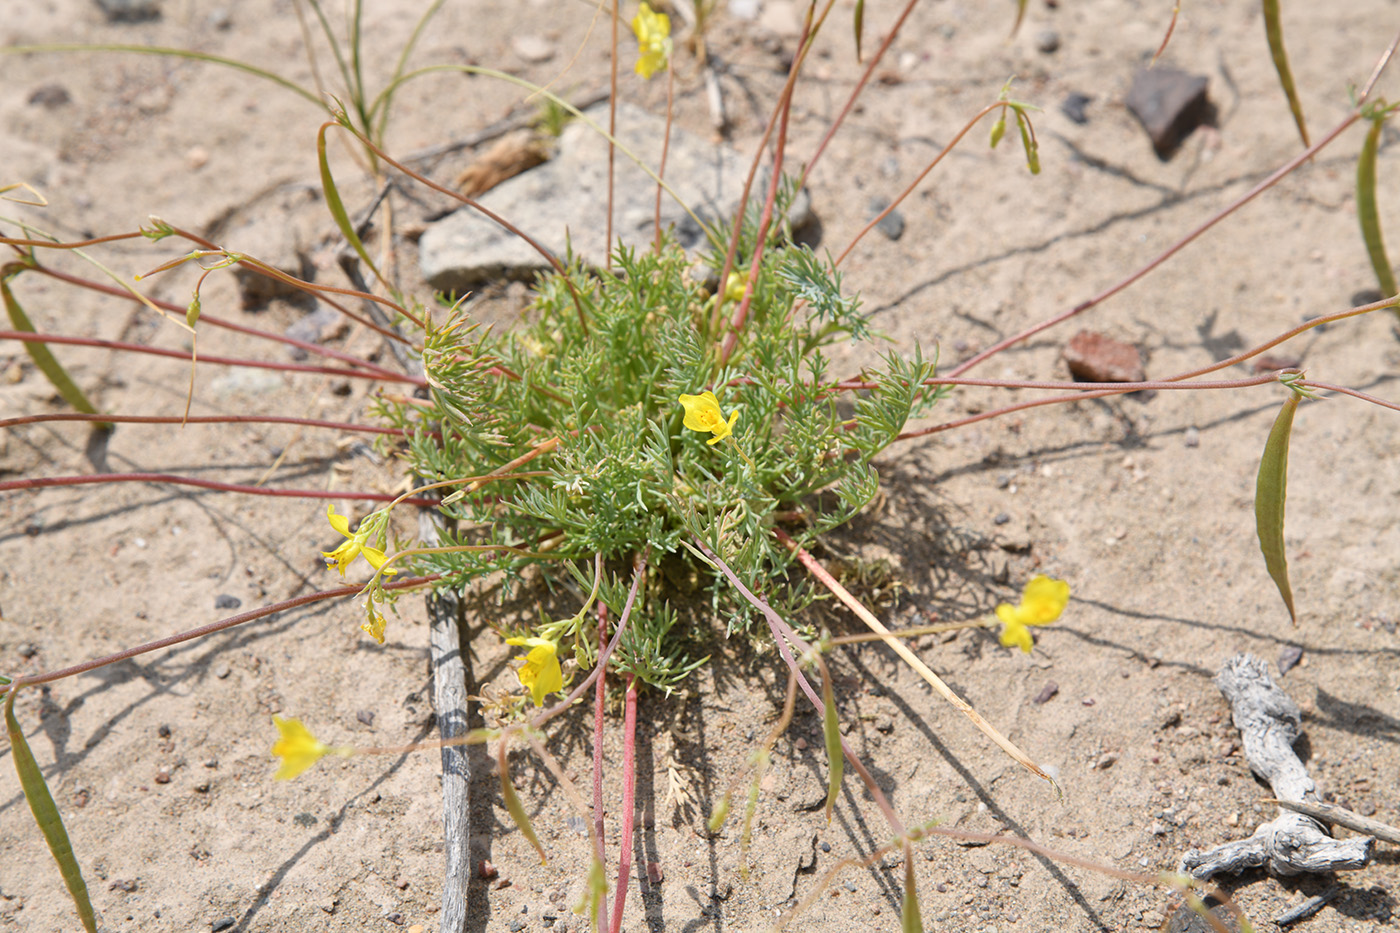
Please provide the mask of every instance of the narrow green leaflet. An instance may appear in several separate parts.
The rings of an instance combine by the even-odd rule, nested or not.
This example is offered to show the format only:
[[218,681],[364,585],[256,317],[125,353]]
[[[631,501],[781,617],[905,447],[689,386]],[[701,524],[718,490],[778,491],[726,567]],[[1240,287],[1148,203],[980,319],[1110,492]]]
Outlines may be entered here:
[[19,688],[12,686],[5,700],[5,716],[12,756],[25,797],[59,868],[73,900],[84,929],[90,933],[96,933],[97,925],[84,880],[56,805],[13,712],[13,701]]
[[[326,141],[329,124],[321,126],[317,136],[317,149],[320,172],[327,207],[342,234],[368,268],[383,282],[383,277],[369,256],[355,229],[336,186],[329,166]],[[340,113],[338,122],[344,119],[344,115]]]
[[[79,412],[90,414],[99,413],[86,396],[66,372],[46,344],[39,342],[24,342],[25,349],[37,367],[66,401]],[[0,295],[15,330],[33,334],[36,330],[18,302],[9,286],[5,270],[0,270]],[[6,268],[13,269],[17,263]]]
[[546,854],[534,830],[517,792],[512,784],[507,766],[506,743],[502,740],[498,756],[499,772],[503,797],[508,812],[519,829],[540,855],[542,865],[547,863]]
[[1268,572],[1275,583],[1295,625],[1297,618],[1288,573],[1283,534],[1285,507],[1288,453],[1293,421],[1299,401],[1299,395],[1291,391],[1269,434],[1259,468],[1256,487],[1255,508],[1257,533]]
[[865,0],[857,0],[854,11],[853,27],[854,31],[857,62],[861,62],[864,15]]
[[902,908],[901,925],[902,933],[923,933],[923,927],[915,880],[914,863],[912,846],[906,843],[904,849],[904,863],[905,871],[904,898]]
[[[1387,257],[1380,224],[1376,198],[1376,161],[1378,146],[1385,115],[1383,111],[1373,117],[1358,160],[1356,189],[1357,213],[1367,251],[1381,289],[1386,297],[1394,296],[1400,290]],[[1393,309],[1399,316],[1400,309]]]
[[1310,145],[1309,137],[1284,45],[1278,0],[1263,0],[1263,9],[1266,33],[1271,54],[1282,87],[1305,148]]
[[843,776],[844,760],[839,731],[839,719],[829,675],[822,678],[824,717],[824,731],[826,750],[829,761],[829,786],[825,809],[826,819],[829,824],[839,792]]

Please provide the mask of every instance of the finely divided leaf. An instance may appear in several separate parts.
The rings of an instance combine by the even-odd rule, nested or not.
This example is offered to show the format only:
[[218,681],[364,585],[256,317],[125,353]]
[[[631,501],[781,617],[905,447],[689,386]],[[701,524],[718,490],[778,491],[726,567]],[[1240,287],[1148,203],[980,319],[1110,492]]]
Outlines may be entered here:
[[1262,456],[1257,479],[1255,505],[1257,534],[1268,571],[1279,591],[1296,626],[1297,618],[1288,574],[1283,535],[1288,455],[1292,424],[1300,397],[1291,391],[1272,428]]

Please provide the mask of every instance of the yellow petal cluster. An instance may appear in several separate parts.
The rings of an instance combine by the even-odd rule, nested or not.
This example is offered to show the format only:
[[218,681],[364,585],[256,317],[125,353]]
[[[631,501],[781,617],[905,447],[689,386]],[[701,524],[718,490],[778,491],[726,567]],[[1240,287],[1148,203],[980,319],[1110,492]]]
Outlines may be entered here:
[[1026,584],[1019,606],[1006,603],[996,606],[996,615],[1004,625],[1000,638],[1001,644],[1008,647],[1018,647],[1025,653],[1031,653],[1033,642],[1028,626],[1042,626],[1054,622],[1062,613],[1068,602],[1070,592],[1069,583],[1038,574]]
[[713,445],[732,434],[732,430],[738,416],[738,411],[732,412],[726,421],[715,395],[710,391],[706,391],[699,395],[680,394],[679,401],[685,409],[684,426],[691,430],[710,433],[715,435],[706,442]]
[[[378,571],[387,559],[384,551],[366,544],[370,534],[368,529],[352,534],[349,529],[349,520],[347,516],[337,514],[332,503],[327,509],[328,520],[333,529],[349,540],[331,552],[321,552],[328,566],[336,566],[341,577],[345,577],[345,568],[359,556],[363,556]],[[394,575],[397,571],[392,568],[383,571],[385,575]]]
[[524,663],[517,673],[520,683],[530,691],[536,707],[542,707],[546,696],[562,689],[563,681],[561,666],[557,654],[557,644],[545,638],[530,637],[507,639],[507,644],[531,648],[526,656],[516,659]]
[[634,71],[645,79],[649,79],[657,72],[669,68],[669,59],[672,49],[670,34],[670,19],[666,14],[654,12],[648,3],[643,2],[631,24],[639,44],[639,57]]
[[274,716],[274,722],[281,736],[270,749],[273,755],[283,760],[274,776],[275,780],[287,780],[297,777],[330,752],[331,748],[318,741],[299,720]]

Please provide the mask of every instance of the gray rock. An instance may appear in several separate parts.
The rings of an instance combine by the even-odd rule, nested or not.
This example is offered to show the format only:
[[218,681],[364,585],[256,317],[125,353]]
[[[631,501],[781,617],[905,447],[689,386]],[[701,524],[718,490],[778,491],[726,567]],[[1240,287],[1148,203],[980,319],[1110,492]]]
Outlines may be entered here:
[[[607,198],[607,142],[581,120],[564,129],[557,158],[499,184],[480,199],[482,205],[510,221],[562,259],[567,245],[588,265],[603,266],[606,259],[604,212]],[[471,208],[463,208],[427,227],[419,242],[422,276],[436,289],[466,291],[486,281],[508,278],[527,281],[548,264],[532,247]],[[673,130],[665,179],[705,223],[711,223],[735,211],[747,169],[747,160],[733,149],[709,143],[683,131]],[[656,184],[620,150],[616,158],[614,237],[631,246],[644,247],[652,241]],[[618,105],[617,122],[619,141],[650,166],[658,165],[665,120],[626,103]],[[669,196],[662,197],[662,227],[674,227],[676,237],[687,250],[695,251],[706,244],[704,232]],[[598,126],[607,126],[606,102],[584,111]]]
[[1061,42],[1059,34],[1055,30],[1046,29],[1038,33],[1036,37],[1036,47],[1040,52],[1048,54],[1053,53],[1059,49]]
[[1207,94],[1208,78],[1167,67],[1144,68],[1135,75],[1125,103],[1147,132],[1159,157],[1165,160],[1173,153],[1182,140],[1198,126],[1211,120],[1211,107]]
[[37,105],[49,110],[54,110],[71,102],[70,92],[60,83],[49,83],[37,87],[27,98],[27,103],[31,105]]
[[[881,219],[876,225],[876,229],[884,236],[892,241],[900,240],[905,228],[905,221],[899,210],[895,209]],[[889,200],[882,198],[876,198],[871,200],[868,206],[871,219],[877,216],[889,206]]]

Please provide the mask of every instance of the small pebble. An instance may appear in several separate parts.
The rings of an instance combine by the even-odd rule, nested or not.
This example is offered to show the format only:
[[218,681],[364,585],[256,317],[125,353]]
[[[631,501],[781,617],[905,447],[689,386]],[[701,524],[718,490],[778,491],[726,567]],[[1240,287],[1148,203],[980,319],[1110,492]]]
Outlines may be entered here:
[[66,88],[60,84],[52,83],[40,86],[33,91],[27,99],[27,104],[40,106],[52,110],[67,104],[71,101],[71,96]]
[[219,933],[232,927],[237,923],[236,919],[232,917],[224,917],[214,921],[211,925],[211,933]]
[[198,793],[208,793],[211,786],[208,780],[195,785],[193,789]]
[[[893,242],[900,239],[905,229],[905,222],[901,213],[897,209],[891,211],[876,224],[876,229]],[[882,198],[873,198],[868,203],[868,216],[873,219],[888,208],[890,203],[888,199]]]
[[1044,704],[1054,697],[1058,693],[1059,688],[1057,683],[1051,681],[1046,683],[1033,699],[1034,704]]
[[1096,701],[1093,697],[1084,697],[1081,702],[1083,706],[1087,707],[1091,707],[1095,705]]
[[508,927],[511,933],[517,933],[525,927],[526,922],[518,918],[513,920],[509,923]]
[[1003,512],[996,515],[993,522],[997,525],[1004,525],[1011,521],[1011,516],[1007,513]]
[[1079,92],[1071,92],[1062,102],[1060,106],[1061,112],[1069,119],[1076,124],[1083,125],[1089,121],[1085,111],[1086,106],[1091,103],[1093,99],[1087,95]]
[[1036,46],[1039,51],[1047,54],[1052,53],[1058,50],[1060,46],[1060,38],[1057,32],[1053,30],[1047,29],[1038,33],[1036,37]]
[[153,780],[158,784],[166,784],[170,783],[171,777],[170,767],[166,766],[162,766],[157,771]]
[[1118,761],[1118,755],[1113,753],[1106,753],[1099,758],[1096,762],[1095,767],[1100,770],[1106,770]]
[[405,916],[400,912],[394,911],[385,914],[384,919],[396,925],[403,925],[405,921]]
[[555,51],[553,44],[538,36],[526,34],[527,35],[517,35],[512,41],[512,48],[520,58],[527,62],[534,63],[542,63],[548,61],[554,57]]
[[651,884],[660,884],[664,879],[664,871],[659,862],[648,862],[646,868],[648,880]]
[[807,749],[808,743],[805,738],[800,737],[795,740],[794,745],[795,748],[800,751]]
[[225,663],[220,663],[215,667],[214,672],[217,679],[224,679],[228,677],[231,671],[229,665]]
[[831,846],[829,842],[824,841],[820,843],[821,850],[825,853],[829,853],[831,850]]
[[488,860],[482,860],[478,865],[478,876],[484,880],[491,880],[497,878],[499,873],[497,868]]
[[1277,663],[1281,676],[1286,674],[1290,670],[1299,663],[1303,655],[1303,651],[1301,647],[1289,644],[1283,646],[1280,651]]
[[361,724],[372,727],[375,719],[375,712],[371,710],[358,710],[355,717]]
[[120,891],[127,893],[135,892],[138,887],[138,883],[133,880],[125,880],[119,879],[112,882],[109,886],[109,890]]
[[217,595],[215,602],[215,608],[220,610],[231,609],[238,609],[241,605],[241,600],[237,597],[226,593]]
[[163,724],[158,727],[158,735],[162,738],[169,738],[172,733],[171,727],[167,724]]
[[29,659],[35,656],[38,652],[38,647],[31,643],[23,643],[18,647],[17,651],[21,658]]
[[1195,448],[1199,447],[1200,441],[1200,431],[1195,427],[1188,427],[1184,433],[1184,443],[1187,448]]
[[204,767],[211,769],[217,769],[219,765],[219,762],[217,758],[212,758],[204,761]]

